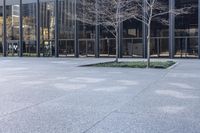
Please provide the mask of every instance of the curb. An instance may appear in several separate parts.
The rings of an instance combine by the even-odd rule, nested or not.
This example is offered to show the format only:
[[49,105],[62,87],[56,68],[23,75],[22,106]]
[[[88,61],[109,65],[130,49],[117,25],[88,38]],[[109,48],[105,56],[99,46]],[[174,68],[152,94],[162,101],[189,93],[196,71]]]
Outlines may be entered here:
[[167,69],[169,70],[175,68],[179,63],[177,61],[176,63],[168,68]]

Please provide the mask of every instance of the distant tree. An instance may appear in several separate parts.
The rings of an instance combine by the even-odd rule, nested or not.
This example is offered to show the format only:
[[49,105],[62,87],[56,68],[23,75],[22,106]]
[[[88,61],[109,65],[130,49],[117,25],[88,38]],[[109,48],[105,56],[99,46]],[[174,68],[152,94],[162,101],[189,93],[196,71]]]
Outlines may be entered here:
[[[160,0],[76,0],[77,6],[76,14],[74,18],[79,21],[85,23],[93,25],[101,25],[104,27],[115,37],[116,41],[116,62],[118,62],[119,52],[119,43],[120,35],[119,37],[120,24],[125,21],[130,19],[134,19],[139,21],[146,25],[147,29],[147,62],[147,67],[151,66],[150,65],[150,46],[151,34],[150,36],[151,30],[151,23],[155,20],[159,22],[167,25],[168,23],[168,19],[160,16],[166,15],[170,13],[172,13],[175,15],[187,14],[189,13],[189,9],[193,8],[191,6],[179,9],[169,9],[168,2],[170,1]],[[70,14],[68,15],[74,15],[72,14],[68,13]]]
[[176,9],[169,9],[169,1],[167,0],[134,0],[135,2],[135,3],[131,10],[135,11],[132,17],[137,20],[143,23],[147,28],[147,37],[146,35],[147,43],[147,66],[149,69],[150,63],[150,53],[151,29],[151,25],[153,21],[156,21],[165,25],[168,25],[169,23],[169,18],[167,17],[163,17],[163,16],[171,14],[176,15],[174,16],[185,14],[189,14],[191,9],[194,7],[190,5],[185,6],[187,7]]
[[81,22],[93,25],[100,25],[107,29],[115,38],[116,42],[116,62],[118,62],[119,52],[119,42],[120,38],[119,34],[120,28],[120,24],[125,21],[130,19],[134,12],[135,11],[131,10],[134,0],[77,0],[77,4],[76,19],[77,20]]

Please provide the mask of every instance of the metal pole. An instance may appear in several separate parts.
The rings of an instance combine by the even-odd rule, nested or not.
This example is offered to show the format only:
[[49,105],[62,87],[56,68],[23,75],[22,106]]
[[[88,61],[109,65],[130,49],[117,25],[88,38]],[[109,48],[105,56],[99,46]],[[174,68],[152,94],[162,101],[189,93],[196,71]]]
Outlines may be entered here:
[[75,14],[74,18],[75,17],[74,23],[75,21],[74,30],[74,37],[75,41],[74,45],[75,53],[75,57],[79,57],[79,47],[78,34],[78,28],[77,15],[77,0],[75,0],[75,4],[74,2],[75,6],[74,4],[75,8],[74,10],[75,10],[74,16]]
[[200,0],[198,0],[198,57],[200,60]]
[[100,30],[100,26],[98,24],[99,19],[98,12],[98,8],[99,4],[98,6],[98,0],[96,0],[95,4],[96,8],[96,26],[95,31],[96,29],[96,33],[95,36],[96,34],[95,38],[96,36],[95,41],[95,57],[98,58],[99,58],[99,51],[100,39],[98,38],[100,38],[99,34]]
[[37,57],[40,57],[40,0],[37,0],[37,4],[36,13],[37,17],[36,15],[37,26],[35,27],[37,27],[37,31],[36,36],[37,40],[36,49]]
[[7,35],[6,22],[6,0],[3,0],[3,56],[6,57],[7,55]]
[[59,18],[58,7],[59,9],[58,4],[58,0],[55,0],[55,57],[59,57]]
[[157,38],[157,54],[159,58],[160,56],[160,38]]
[[22,57],[23,55],[23,17],[22,8],[23,4],[22,6],[22,0],[20,0],[19,10],[20,14],[19,19],[19,57]]
[[[146,24],[142,23],[142,36],[143,48],[144,46],[143,51],[143,57],[146,58],[147,58],[147,28]],[[143,16],[146,16],[146,12],[145,11],[147,7],[145,0],[143,0],[144,11],[143,12]]]
[[122,47],[123,41],[123,22],[121,22],[119,28],[119,58],[122,58],[123,56],[122,52],[123,54],[123,45]]
[[[174,51],[175,45],[174,46],[175,42],[175,15],[172,13],[170,13],[169,16],[169,52],[171,60],[173,57],[174,59],[174,53],[175,55]],[[175,7],[175,1],[173,0],[169,0],[169,10],[173,10]]]

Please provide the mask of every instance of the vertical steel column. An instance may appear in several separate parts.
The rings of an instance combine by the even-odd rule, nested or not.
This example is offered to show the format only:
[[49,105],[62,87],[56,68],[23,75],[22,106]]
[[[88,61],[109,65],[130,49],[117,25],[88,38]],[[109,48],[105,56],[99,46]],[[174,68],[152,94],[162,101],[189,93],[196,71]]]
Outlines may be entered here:
[[100,26],[98,25],[96,25],[96,29],[94,30],[96,30],[95,43],[95,57],[98,58],[100,57]]
[[200,60],[200,0],[198,0],[198,57]]
[[7,55],[7,35],[6,22],[6,0],[3,0],[3,56],[6,57]]
[[[174,58],[175,50],[174,52],[175,46],[175,15],[172,13],[170,13],[169,16],[169,54],[171,59]],[[173,0],[169,0],[169,9],[170,11],[175,9],[175,1]]]
[[36,14],[37,16],[36,17],[37,25],[36,28],[37,26],[36,32],[37,30],[36,35],[37,40],[35,41],[37,41],[36,48],[37,57],[40,57],[40,0],[37,0],[37,3],[36,8],[37,6],[36,10]]
[[157,54],[159,58],[160,56],[160,38],[157,38]]
[[[147,28],[146,24],[142,23],[142,36],[143,48],[144,46],[143,51],[143,57],[146,58],[147,58]],[[143,4],[144,8],[143,12],[143,16],[146,16],[146,11],[145,11],[147,8],[147,4],[146,6],[145,0],[143,0]]]
[[59,12],[58,14],[59,10],[58,7],[59,9],[58,4],[58,0],[55,0],[55,57],[59,57]]
[[122,22],[119,27],[119,58],[122,58],[123,54],[123,45],[122,47],[123,41],[123,22]]
[[77,0],[75,0],[75,4],[74,2],[75,6],[74,4],[75,8],[74,11],[75,9],[74,16],[75,14],[74,18],[75,16],[74,22],[75,20],[74,31],[75,29],[74,33],[74,37],[75,41],[74,39],[75,43],[74,45],[75,53],[75,57],[77,57],[78,59],[79,55],[79,47],[78,34],[78,30],[79,28],[77,18]]
[[20,1],[19,5],[20,3],[19,8],[20,15],[19,18],[19,57],[22,57],[23,55],[23,15],[22,11],[23,5],[22,4],[22,0],[20,0]]
[[[117,30],[118,34],[118,44],[116,45],[119,45],[115,48],[118,48],[117,55],[118,53],[118,58],[121,58],[122,56],[122,47],[123,33],[123,22],[121,22],[121,17],[119,17],[119,22],[120,20],[118,27],[118,32]],[[120,5],[118,14],[121,15],[121,8],[122,8]],[[120,0],[119,2],[121,2]]]
[[95,36],[96,34],[95,39],[95,57],[98,58],[99,58],[100,53],[99,49],[100,45],[100,27],[98,23],[99,21],[98,8],[99,6],[98,1],[100,0],[96,0],[95,2],[96,14],[96,27],[95,28],[96,32]]

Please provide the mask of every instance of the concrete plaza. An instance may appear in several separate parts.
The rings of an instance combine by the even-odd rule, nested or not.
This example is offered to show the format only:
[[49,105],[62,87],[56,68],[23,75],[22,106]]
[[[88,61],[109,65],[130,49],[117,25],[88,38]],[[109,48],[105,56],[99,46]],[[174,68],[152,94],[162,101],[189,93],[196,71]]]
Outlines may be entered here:
[[113,60],[114,59],[74,58],[1,58],[0,59],[0,133],[200,133],[200,60],[181,60],[177,60],[178,64],[172,68],[164,70],[160,69],[143,69],[109,68],[83,67],[78,66],[94,63]]

